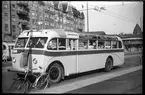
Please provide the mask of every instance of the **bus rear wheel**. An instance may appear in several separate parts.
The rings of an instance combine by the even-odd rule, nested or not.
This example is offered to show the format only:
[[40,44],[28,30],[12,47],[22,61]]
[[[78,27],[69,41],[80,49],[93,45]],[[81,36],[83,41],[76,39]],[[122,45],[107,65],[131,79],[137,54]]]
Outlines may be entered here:
[[108,58],[107,59],[105,65],[105,71],[107,72],[111,71],[111,70],[113,66],[113,61],[110,57]]
[[63,69],[59,64],[55,63],[50,67],[50,68],[48,72],[49,74],[49,80],[50,84],[55,84],[59,82],[60,82],[61,78],[62,80],[63,74]]

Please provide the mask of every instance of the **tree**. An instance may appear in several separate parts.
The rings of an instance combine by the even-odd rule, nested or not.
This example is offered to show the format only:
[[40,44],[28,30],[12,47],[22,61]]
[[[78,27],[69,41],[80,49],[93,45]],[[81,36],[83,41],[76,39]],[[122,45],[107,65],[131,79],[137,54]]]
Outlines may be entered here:
[[120,35],[124,35],[124,33],[122,32],[120,33],[118,34]]
[[29,28],[28,24],[29,26],[29,19],[30,21],[29,15],[29,11],[30,11],[29,7],[28,2],[21,2],[17,3],[18,8],[17,13],[17,14],[19,18],[19,24],[21,24],[22,31],[23,30],[28,30]]

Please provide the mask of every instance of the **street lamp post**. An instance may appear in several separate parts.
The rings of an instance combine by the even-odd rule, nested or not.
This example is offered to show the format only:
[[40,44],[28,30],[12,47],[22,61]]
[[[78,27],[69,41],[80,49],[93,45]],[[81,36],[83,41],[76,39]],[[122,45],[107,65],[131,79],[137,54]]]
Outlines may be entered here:
[[106,10],[105,7],[100,7],[96,6],[95,8],[90,8],[88,9],[88,0],[86,4],[87,8],[87,9],[79,10],[80,11],[86,11],[87,10],[87,32],[89,32],[89,14],[88,10],[92,10],[98,11],[101,12],[102,10]]
[[89,20],[88,7],[88,0],[87,2],[87,32],[89,32]]

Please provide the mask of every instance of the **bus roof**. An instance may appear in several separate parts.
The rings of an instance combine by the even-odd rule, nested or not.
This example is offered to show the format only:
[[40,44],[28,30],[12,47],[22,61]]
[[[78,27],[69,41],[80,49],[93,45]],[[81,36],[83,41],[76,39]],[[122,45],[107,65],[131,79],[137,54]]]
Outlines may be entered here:
[[57,37],[68,38],[72,38],[70,37],[74,38],[78,38],[78,34],[76,32],[66,31],[63,29],[43,29],[41,30],[26,30],[22,32],[19,36],[20,37],[30,37],[28,36],[37,37],[47,37],[51,35],[52,36]]
[[121,40],[142,40],[144,38],[124,38]]
[[78,37],[82,38],[80,37],[85,38],[83,37],[87,38],[85,37],[90,38],[94,38],[109,39],[119,39],[117,38],[121,39],[117,36],[103,35],[101,35],[97,33],[93,32],[94,33],[90,32],[92,33],[88,32],[81,32],[69,31],[62,29],[43,29],[39,30],[26,30],[22,32],[19,36],[20,37],[30,37],[28,36],[37,37],[53,37],[51,38],[55,37],[68,38],[80,38]]

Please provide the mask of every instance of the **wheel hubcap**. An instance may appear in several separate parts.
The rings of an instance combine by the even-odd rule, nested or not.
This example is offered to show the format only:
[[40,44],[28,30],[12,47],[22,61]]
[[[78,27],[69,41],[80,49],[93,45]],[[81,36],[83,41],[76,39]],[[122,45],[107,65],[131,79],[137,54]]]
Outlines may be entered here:
[[59,75],[59,71],[57,67],[53,67],[50,71],[50,79],[54,80],[57,79]]
[[111,69],[112,64],[110,60],[107,62],[108,66],[107,64],[108,69]]

